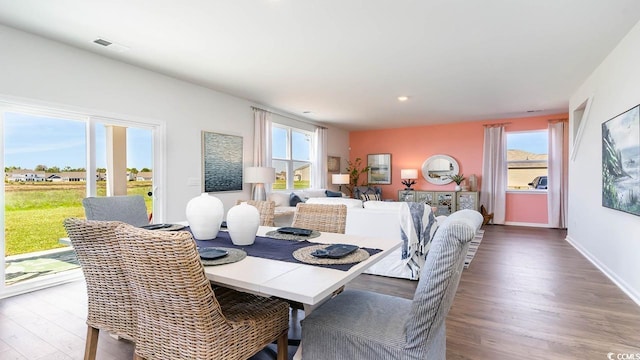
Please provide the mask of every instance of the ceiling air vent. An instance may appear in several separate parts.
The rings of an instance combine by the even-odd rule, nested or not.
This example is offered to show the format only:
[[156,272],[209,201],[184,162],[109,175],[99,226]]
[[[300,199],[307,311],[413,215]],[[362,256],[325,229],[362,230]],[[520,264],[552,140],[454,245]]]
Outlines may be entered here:
[[95,43],[106,47],[107,46],[112,45],[112,43],[106,40],[100,38],[93,41]]
[[103,38],[98,38],[92,41],[94,43],[102,46],[109,50],[120,53],[128,51],[129,49],[128,47],[117,43],[114,43]]

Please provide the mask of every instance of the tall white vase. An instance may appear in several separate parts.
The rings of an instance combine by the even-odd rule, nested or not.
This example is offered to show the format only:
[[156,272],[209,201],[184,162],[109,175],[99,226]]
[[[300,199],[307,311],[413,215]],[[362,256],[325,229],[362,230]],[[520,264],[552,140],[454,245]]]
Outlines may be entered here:
[[260,224],[260,214],[257,208],[244,202],[234,206],[227,212],[227,228],[233,244],[241,246],[253,244]]
[[207,193],[204,193],[199,196],[192,199],[187,203],[186,210],[186,216],[189,226],[194,237],[199,240],[208,240],[216,238],[220,228],[224,214],[224,207],[222,202],[218,198]]

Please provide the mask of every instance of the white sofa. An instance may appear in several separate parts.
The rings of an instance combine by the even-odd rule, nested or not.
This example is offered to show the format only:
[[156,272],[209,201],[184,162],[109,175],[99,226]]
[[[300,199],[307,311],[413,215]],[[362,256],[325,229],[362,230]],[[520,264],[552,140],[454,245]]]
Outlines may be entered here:
[[[275,191],[269,194],[267,200],[275,201],[275,214],[274,223],[276,227],[290,226],[292,222],[295,211],[295,206],[290,206],[290,202],[292,191]],[[308,202],[312,199],[321,198],[327,198],[327,189],[307,189],[305,190],[297,190],[293,191],[302,201]],[[345,198],[346,195],[342,194],[342,197],[336,197],[330,199],[340,199]]]
[[[343,204],[347,206],[347,213],[345,233],[352,235],[381,238],[395,241],[402,240],[401,229],[401,207],[405,204],[401,202],[379,201],[362,201],[357,199],[320,196],[307,198],[306,203],[325,204]],[[417,280],[406,263],[401,257],[402,253],[402,247],[400,247],[369,268],[366,273],[385,276]],[[448,216],[436,216],[436,223],[438,227],[450,221],[473,218],[478,216],[482,217],[477,211],[469,210],[463,210]],[[282,206],[282,202],[280,208],[290,210],[290,217],[276,216],[276,226],[290,226],[296,207]],[[314,195],[320,195],[317,191]],[[287,192],[287,201],[289,196]]]
[[[364,209],[348,209],[345,234],[383,238],[391,240],[402,240],[401,231],[400,203],[396,202],[369,202],[364,203]],[[369,268],[365,273],[385,276],[418,280],[417,276],[413,276],[405,261],[401,258],[402,252],[402,247],[400,247]],[[442,228],[453,222],[463,222],[473,224],[477,229],[482,223],[482,216],[479,212],[472,210],[460,210],[448,216],[436,216],[437,231],[447,231]]]

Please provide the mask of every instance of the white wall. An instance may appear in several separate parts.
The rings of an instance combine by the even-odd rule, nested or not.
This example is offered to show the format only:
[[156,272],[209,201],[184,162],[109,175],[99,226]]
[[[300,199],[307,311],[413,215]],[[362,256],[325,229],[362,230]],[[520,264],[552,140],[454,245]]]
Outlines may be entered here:
[[[166,126],[165,168],[167,172],[163,189],[158,189],[158,194],[166,199],[166,207],[162,221],[175,221],[184,220],[184,211],[187,201],[201,192],[201,186],[187,186],[188,178],[201,179],[201,131],[204,130],[244,136],[244,160],[247,165],[253,164],[253,119],[252,102],[106,58],[98,55],[6,27],[0,27],[0,98],[15,98],[58,105],[65,108],[76,108],[97,115],[132,120],[148,120],[161,123]],[[348,135],[346,131],[330,127],[329,147],[348,154]],[[246,183],[244,192],[216,193],[227,209],[234,204],[236,199],[250,197],[250,187]]]
[[581,105],[588,97],[593,96],[590,110],[585,119],[584,131],[574,161],[570,160],[568,240],[581,251],[634,299],[640,305],[640,217],[607,208],[602,207],[601,144],[601,124],[606,121],[640,103],[640,24],[639,22],[572,96],[570,102],[571,125],[575,126],[573,111]]

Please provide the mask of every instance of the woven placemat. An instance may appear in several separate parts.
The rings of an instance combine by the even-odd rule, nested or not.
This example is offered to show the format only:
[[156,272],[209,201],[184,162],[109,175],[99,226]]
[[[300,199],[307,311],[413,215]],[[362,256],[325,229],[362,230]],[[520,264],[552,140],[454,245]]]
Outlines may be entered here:
[[319,249],[324,249],[331,245],[327,244],[323,244],[321,245],[314,245],[298,249],[292,254],[295,259],[303,263],[320,265],[341,264],[348,264],[361,262],[369,258],[369,253],[363,249],[359,249],[348,255],[340,259],[320,258],[314,257],[311,253]]
[[221,258],[211,260],[207,260],[201,259],[202,264],[205,266],[210,266],[219,265],[237,262],[243,259],[247,256],[246,252],[240,249],[220,247],[213,247],[213,248],[227,251],[229,254]]
[[309,236],[281,233],[276,230],[273,230],[266,233],[265,236],[276,239],[285,240],[298,240],[296,241],[307,240],[313,238],[315,238],[321,235],[319,231],[313,230],[312,232]]

